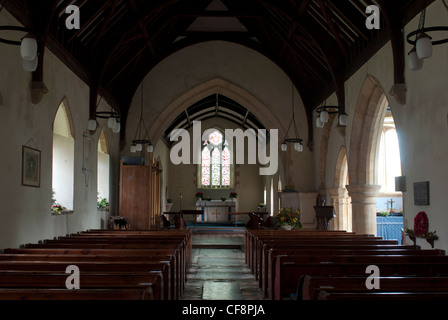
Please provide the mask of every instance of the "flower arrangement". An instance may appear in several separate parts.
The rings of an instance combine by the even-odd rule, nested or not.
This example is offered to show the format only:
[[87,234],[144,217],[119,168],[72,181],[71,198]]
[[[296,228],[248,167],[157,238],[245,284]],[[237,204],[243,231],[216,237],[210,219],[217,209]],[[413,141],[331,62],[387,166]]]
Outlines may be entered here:
[[98,196],[97,205],[98,210],[110,211],[109,210],[110,204],[106,198],[102,198]]
[[55,215],[60,215],[63,211],[67,210],[66,208],[59,204],[53,204],[52,207],[52,213]]
[[229,197],[230,199],[234,199],[238,198],[238,194],[235,192],[231,192]]
[[277,227],[281,227],[288,226],[292,227],[294,229],[300,229],[302,228],[302,224],[300,221],[300,211],[298,210],[294,210],[291,208],[281,208],[279,213],[274,216],[274,220]]
[[55,198],[55,193],[56,193],[54,189],[52,191],[51,211],[53,215],[59,215],[64,211],[68,209],[64,207],[60,204],[58,204],[56,199]]
[[195,196],[197,199],[202,200],[203,198],[203,192],[197,192]]

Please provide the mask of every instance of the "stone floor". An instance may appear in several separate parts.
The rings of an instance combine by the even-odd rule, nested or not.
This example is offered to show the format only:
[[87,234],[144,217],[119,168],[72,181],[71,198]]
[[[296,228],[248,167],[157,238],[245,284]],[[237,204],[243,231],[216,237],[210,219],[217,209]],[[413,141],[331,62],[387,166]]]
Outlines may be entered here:
[[180,300],[264,300],[257,281],[245,264],[244,247],[244,229],[238,230],[216,230],[198,231],[193,233],[193,259],[184,293]]

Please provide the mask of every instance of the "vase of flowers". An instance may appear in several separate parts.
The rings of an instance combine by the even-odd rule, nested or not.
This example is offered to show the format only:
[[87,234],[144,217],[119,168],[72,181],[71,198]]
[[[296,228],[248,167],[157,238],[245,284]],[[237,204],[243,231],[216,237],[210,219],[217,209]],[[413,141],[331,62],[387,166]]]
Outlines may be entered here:
[[198,201],[201,201],[203,198],[203,192],[197,192],[195,196]]
[[237,197],[238,199],[238,194],[235,192],[231,192],[229,197],[233,202]]
[[279,213],[277,213],[274,217],[275,225],[279,228],[285,229],[288,230],[296,229],[300,229],[302,228],[302,224],[300,220],[301,216],[300,215],[300,211],[298,210],[294,210],[291,208],[281,208]]

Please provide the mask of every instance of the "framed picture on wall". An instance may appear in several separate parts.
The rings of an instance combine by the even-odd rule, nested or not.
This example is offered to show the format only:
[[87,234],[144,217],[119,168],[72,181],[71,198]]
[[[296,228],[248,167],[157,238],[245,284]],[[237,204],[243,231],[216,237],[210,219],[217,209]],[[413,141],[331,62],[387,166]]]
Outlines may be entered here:
[[41,151],[24,146],[22,148],[22,186],[34,187],[38,188],[40,187],[41,173]]

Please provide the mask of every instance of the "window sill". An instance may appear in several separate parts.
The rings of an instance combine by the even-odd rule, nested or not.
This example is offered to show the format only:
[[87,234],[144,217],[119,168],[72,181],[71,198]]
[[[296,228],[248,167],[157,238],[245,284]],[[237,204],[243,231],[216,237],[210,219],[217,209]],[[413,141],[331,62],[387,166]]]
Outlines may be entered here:
[[66,210],[67,211],[63,211],[58,214],[56,214],[53,212],[50,214],[53,216],[64,216],[73,215],[74,213],[74,211]]

